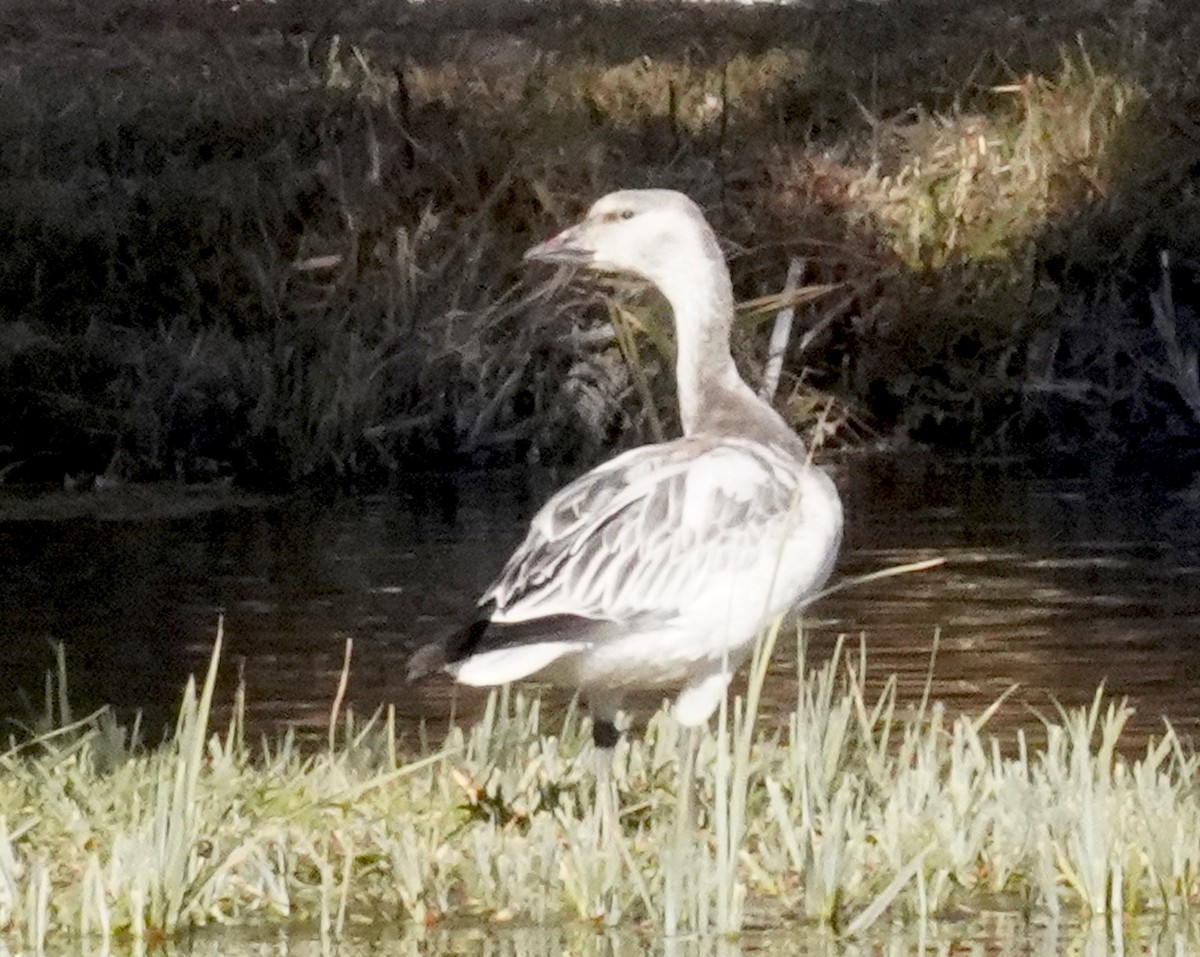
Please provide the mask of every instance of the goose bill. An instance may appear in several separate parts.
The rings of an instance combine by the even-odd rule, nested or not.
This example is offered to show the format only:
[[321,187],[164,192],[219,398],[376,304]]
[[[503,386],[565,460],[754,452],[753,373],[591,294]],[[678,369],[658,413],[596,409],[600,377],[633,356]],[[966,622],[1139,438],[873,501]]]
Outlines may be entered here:
[[594,251],[583,242],[578,228],[572,227],[533,247],[524,254],[523,260],[581,265],[591,263],[594,257]]

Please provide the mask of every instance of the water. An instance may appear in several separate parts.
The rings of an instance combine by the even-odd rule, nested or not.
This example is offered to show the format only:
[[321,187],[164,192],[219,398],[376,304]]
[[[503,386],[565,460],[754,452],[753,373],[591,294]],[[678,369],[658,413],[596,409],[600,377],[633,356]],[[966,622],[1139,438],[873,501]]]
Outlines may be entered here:
[[[107,702],[127,717],[139,710],[152,737],[170,724],[186,676],[206,666],[220,613],[225,619],[224,708],[241,673],[254,727],[267,733],[288,725],[320,731],[327,721],[349,637],[354,642],[346,701],[362,714],[392,703],[410,734],[424,718],[436,729],[452,711],[469,718],[481,697],[441,679],[414,687],[403,681],[407,651],[459,623],[521,535],[529,514],[563,479],[546,473],[410,478],[392,495],[324,502],[302,499],[246,506],[233,504],[171,516],[155,504],[124,506],[121,519],[0,520],[0,708],[9,729],[42,714],[44,673],[54,665],[53,640],[65,642],[71,697],[77,715]],[[1025,467],[966,463],[936,467],[925,459],[848,459],[838,469],[848,516],[847,541],[837,575],[842,578],[933,556],[947,559],[941,568],[842,590],[813,607],[807,631],[809,661],[827,658],[839,635],[864,639],[872,688],[895,673],[903,702],[918,702],[926,685],[935,629],[940,631],[931,692],[952,713],[979,713],[1013,684],[1018,684],[991,724],[1004,737],[1021,728],[1037,737],[1041,715],[1055,717],[1055,704],[1088,705],[1099,683],[1137,708],[1125,744],[1135,749],[1169,719],[1183,735],[1200,738],[1200,484],[1184,469],[1173,483],[1104,468],[1086,476],[1040,476]],[[795,689],[795,644],[783,644],[768,687],[767,718],[786,714]],[[112,511],[103,499],[84,503],[102,513]]]

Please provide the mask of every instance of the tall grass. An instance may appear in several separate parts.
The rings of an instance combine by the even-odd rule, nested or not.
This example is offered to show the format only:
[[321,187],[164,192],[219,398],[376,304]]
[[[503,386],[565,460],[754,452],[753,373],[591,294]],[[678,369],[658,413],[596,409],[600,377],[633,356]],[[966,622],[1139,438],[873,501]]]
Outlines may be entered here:
[[[644,373],[621,372],[617,346],[564,335],[591,307],[547,305],[515,269],[518,254],[608,188],[656,184],[688,190],[706,206],[729,245],[739,297],[750,301],[783,288],[790,262],[839,291],[805,306],[784,356],[781,403],[800,425],[833,394],[865,431],[942,444],[1057,447],[1125,437],[1194,435],[1196,398],[1186,331],[1196,279],[1195,138],[1189,133],[1200,19],[1190,5],[1077,2],[1033,12],[1022,2],[775,7],[616,5],[574,0],[556,5],[423,3],[394,8],[363,0],[328,9],[303,5],[112,0],[86,5],[19,1],[1,11],[12,67],[0,77],[0,229],[8,254],[0,265],[0,476],[12,481],[86,472],[120,478],[229,476],[285,485],[316,476],[377,476],[437,457],[456,462],[540,456],[587,457],[615,433],[652,435],[671,382],[643,349]],[[740,359],[755,372],[766,361],[766,336],[748,322],[737,339]]]
[[798,681],[795,711],[784,731],[753,731],[751,706],[731,701],[717,732],[699,733],[690,770],[678,726],[663,714],[618,748],[612,774],[620,795],[621,825],[615,834],[596,827],[592,745],[577,711],[548,720],[536,699],[515,691],[497,691],[478,725],[452,730],[439,748],[420,757],[396,753],[394,720],[385,713],[364,722],[342,708],[332,745],[301,747],[289,736],[255,745],[244,742],[238,708],[225,730],[208,726],[220,640],[205,681],[186,690],[174,736],[154,750],[134,745],[104,715],[12,745],[0,757],[0,926],[18,948],[126,934],[147,942],[200,925],[253,924],[268,919],[315,927],[331,941],[379,922],[413,929],[495,923],[669,927],[674,935],[745,932],[748,927],[808,926],[851,937],[874,934],[880,926],[933,926],[942,915],[1002,912],[1018,923],[1104,921],[1109,927],[1191,913],[1200,894],[1200,764],[1169,727],[1139,757],[1126,757],[1118,745],[1128,709],[1097,694],[1094,706],[1046,720],[1046,747],[1034,751],[1020,738],[1011,753],[986,735],[987,713],[946,724],[937,703],[910,712],[897,706],[894,683],[869,700],[863,681],[865,653],[838,652]]

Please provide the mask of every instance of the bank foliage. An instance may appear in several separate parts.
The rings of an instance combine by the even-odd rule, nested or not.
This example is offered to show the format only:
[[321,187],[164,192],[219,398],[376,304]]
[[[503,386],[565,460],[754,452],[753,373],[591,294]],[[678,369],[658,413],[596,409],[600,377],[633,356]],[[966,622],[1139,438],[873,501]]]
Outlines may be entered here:
[[[802,429],[822,415],[840,443],[913,442],[973,450],[1053,450],[1193,443],[1200,429],[1195,292],[1200,284],[1200,140],[1194,106],[1200,96],[1200,10],[1182,0],[1032,5],[1014,0],[790,5],[404,2],[311,3],[17,0],[0,11],[0,247],[0,479],[223,477],[281,486],[316,477],[380,478],[405,469],[543,458],[584,462],[612,443],[642,440],[671,415],[669,352],[645,336],[661,310],[626,289],[613,293],[639,335],[612,338],[601,326],[611,312],[590,293],[546,298],[547,275],[519,269],[518,254],[612,187],[657,185],[685,189],[704,204],[727,242],[741,299],[777,294],[794,259],[805,282],[836,287],[802,308],[778,401]],[[760,314],[740,324],[738,355],[753,377],[762,367],[768,333]]]

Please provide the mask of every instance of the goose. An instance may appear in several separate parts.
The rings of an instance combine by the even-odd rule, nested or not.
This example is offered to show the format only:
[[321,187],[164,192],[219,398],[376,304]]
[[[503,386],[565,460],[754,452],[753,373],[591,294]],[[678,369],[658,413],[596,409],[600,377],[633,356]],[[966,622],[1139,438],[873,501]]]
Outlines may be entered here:
[[496,686],[527,678],[578,689],[590,709],[596,748],[610,752],[620,738],[615,719],[626,695],[638,690],[677,690],[672,714],[686,728],[703,724],[712,715],[761,631],[780,614],[803,606],[829,578],[840,544],[844,516],[836,488],[783,418],[742,380],[729,350],[734,301],[730,275],[715,234],[697,204],[679,191],[621,190],[597,199],[581,221],[526,252],[524,259],[634,276],[655,285],[672,308],[677,346],[676,372],[683,437],[632,449],[576,478],[551,497],[534,516],[524,539],[480,600],[471,625],[418,651],[410,661],[410,679],[442,669],[467,686]]

